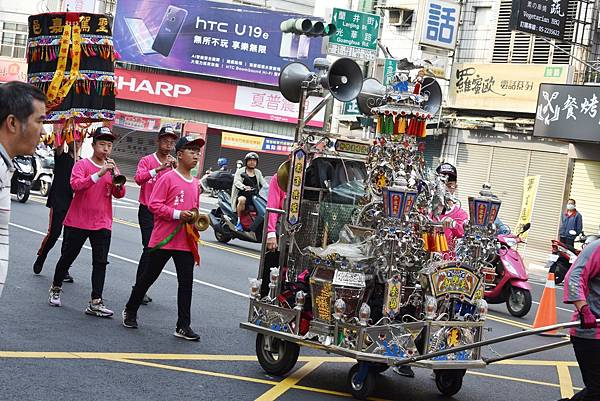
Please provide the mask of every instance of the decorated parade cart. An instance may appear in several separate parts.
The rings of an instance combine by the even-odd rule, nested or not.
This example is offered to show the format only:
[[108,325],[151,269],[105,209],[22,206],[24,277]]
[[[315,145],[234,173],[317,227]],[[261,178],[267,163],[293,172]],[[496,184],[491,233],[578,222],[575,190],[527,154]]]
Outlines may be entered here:
[[[284,375],[296,366],[300,345],[352,358],[357,361],[348,374],[348,387],[355,398],[367,398],[374,390],[377,375],[392,366],[412,365],[433,370],[437,389],[447,397],[460,391],[466,370],[482,368],[491,363],[569,345],[569,339],[504,355],[484,358],[481,347],[527,336],[580,325],[578,321],[531,329],[491,339],[483,339],[488,306],[484,298],[485,286],[493,286],[496,273],[493,262],[500,250],[495,222],[502,203],[487,184],[482,184],[481,191],[468,197],[468,205],[462,205],[448,189],[447,176],[426,165],[423,155],[427,124],[440,111],[442,96],[439,84],[421,71],[409,78],[409,71],[398,71],[391,85],[385,86],[371,78],[363,80],[360,67],[350,59],[341,58],[332,64],[323,59],[315,59],[315,72],[300,63],[291,63],[280,73],[279,88],[286,99],[300,105],[294,145],[288,162],[282,164],[277,173],[277,183],[287,193],[283,209],[267,208],[267,214],[278,214],[280,227],[278,252],[267,251],[265,231],[257,279],[250,280],[250,301],[248,319],[239,326],[256,333],[256,355],[263,369],[272,375]],[[362,113],[373,120],[368,140],[345,139],[329,134],[326,121],[324,130],[309,129],[306,125],[333,97],[342,102],[356,99]],[[449,223],[443,215],[452,205],[468,208],[469,219],[462,224],[463,236],[448,244],[445,233]],[[308,95],[325,96],[320,105],[308,112],[304,109]]]
[[[459,203],[446,189],[446,176],[437,174],[424,162],[422,138],[426,135],[426,123],[440,110],[441,90],[436,80],[419,74],[411,81],[404,74],[392,86],[386,87],[371,78],[363,82],[359,66],[349,59],[340,59],[332,64],[317,60],[315,73],[299,63],[291,63],[281,72],[280,89],[286,99],[300,104],[300,117],[288,167],[283,166],[278,173],[279,184],[288,187],[284,210],[269,209],[269,213],[281,214],[279,252],[266,252],[264,244],[258,277],[252,281],[248,320],[241,327],[257,332],[256,351],[261,366],[271,374],[282,375],[294,368],[301,345],[353,358],[358,361],[348,375],[348,384],[354,397],[365,398],[372,392],[376,374],[390,367],[409,363],[434,370],[439,392],[452,396],[460,390],[465,370],[485,367],[478,347],[468,347],[481,341],[488,308],[483,296],[485,283],[493,281],[494,271],[492,264],[497,249],[495,220],[502,202],[486,187],[469,199],[470,220],[464,224],[465,236],[454,244],[448,244],[439,217],[449,201]],[[318,111],[319,106],[305,117],[304,102],[309,94],[323,95],[324,90],[329,90],[320,106],[325,105],[333,96],[342,102],[357,99],[361,111],[374,119],[375,132],[369,140],[344,140],[306,127],[306,122]]]

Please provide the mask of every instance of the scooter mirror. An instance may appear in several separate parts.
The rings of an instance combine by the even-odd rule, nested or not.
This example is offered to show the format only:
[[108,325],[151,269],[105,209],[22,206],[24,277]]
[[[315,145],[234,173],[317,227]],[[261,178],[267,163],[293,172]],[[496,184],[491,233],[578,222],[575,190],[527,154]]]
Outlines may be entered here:
[[531,223],[527,222],[529,223],[526,223],[523,227],[521,232],[523,233],[529,230],[531,226]]

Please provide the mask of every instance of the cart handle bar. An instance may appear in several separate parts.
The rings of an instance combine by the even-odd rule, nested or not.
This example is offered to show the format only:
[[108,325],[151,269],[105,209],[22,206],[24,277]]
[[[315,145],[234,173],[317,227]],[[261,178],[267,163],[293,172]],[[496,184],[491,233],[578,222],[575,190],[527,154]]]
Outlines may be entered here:
[[284,210],[273,208],[267,207],[267,209],[266,210],[271,213],[280,214],[284,214],[285,212]]
[[540,352],[557,348],[570,344],[571,343],[570,339],[557,342],[537,347],[530,348],[525,350],[507,354],[492,358],[483,358],[484,362],[489,365],[489,364],[505,360],[527,355],[534,353]]
[[[523,337],[555,330],[562,328],[567,328],[580,326],[581,322],[579,321],[572,321],[574,322],[561,323],[523,331],[502,336],[495,338],[457,347],[413,357],[410,357],[393,363],[397,366],[429,359],[462,351],[511,340]],[[600,319],[597,319],[595,323],[600,324]]]

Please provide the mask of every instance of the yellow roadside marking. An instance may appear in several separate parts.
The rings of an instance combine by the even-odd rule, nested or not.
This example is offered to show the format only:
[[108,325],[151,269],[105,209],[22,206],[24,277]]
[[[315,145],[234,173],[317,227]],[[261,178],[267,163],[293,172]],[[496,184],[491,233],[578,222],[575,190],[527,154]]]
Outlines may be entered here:
[[559,365],[575,367],[579,364],[575,361],[563,361],[541,360],[533,360],[513,359],[510,360],[506,360],[497,362],[494,362],[494,365],[507,365],[530,366],[557,366]]
[[561,394],[561,397],[570,399],[574,394],[574,390],[571,377],[568,366],[560,364],[556,366],[558,374],[559,381]]
[[522,323],[505,318],[494,315],[492,315],[488,314],[487,319],[491,320],[492,321],[503,323],[515,327],[523,329],[530,329],[533,327],[532,326],[526,323]]
[[102,359],[117,362],[126,363],[150,367],[181,372],[198,374],[208,376],[231,379],[256,383],[277,386],[279,383],[275,381],[260,379],[249,377],[229,374],[196,369],[186,368],[175,366],[142,361],[117,358],[100,358]]
[[266,392],[256,399],[256,401],[272,401],[278,398],[299,382],[306,376],[318,368],[322,363],[318,361],[311,361],[313,362],[308,362]]
[[467,371],[467,374],[478,376],[507,380],[525,383],[559,388],[561,386],[558,384],[538,381],[527,379],[525,379],[509,376],[498,375],[485,373],[477,371]]
[[[352,398],[352,394],[338,391],[309,387],[300,385],[296,385],[292,387],[294,389],[314,392],[324,394],[337,396],[341,397]],[[390,401],[386,399],[372,397],[368,397],[367,399],[373,401]]]

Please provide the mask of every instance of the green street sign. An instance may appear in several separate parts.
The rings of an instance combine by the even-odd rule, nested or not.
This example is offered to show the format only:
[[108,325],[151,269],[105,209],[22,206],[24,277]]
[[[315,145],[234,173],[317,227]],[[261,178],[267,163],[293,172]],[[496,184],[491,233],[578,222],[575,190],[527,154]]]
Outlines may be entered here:
[[378,15],[366,13],[343,9],[333,8],[332,23],[336,25],[337,30],[335,34],[329,38],[328,53],[334,55],[354,58],[364,60],[375,60],[377,53],[377,41],[379,33],[380,19]]
[[389,85],[392,81],[394,77],[397,67],[397,61],[394,59],[385,59],[384,65],[383,76],[383,84],[385,85]]
[[345,115],[359,115],[361,114],[359,109],[358,106],[356,99],[349,102],[344,102],[343,105],[342,114]]

